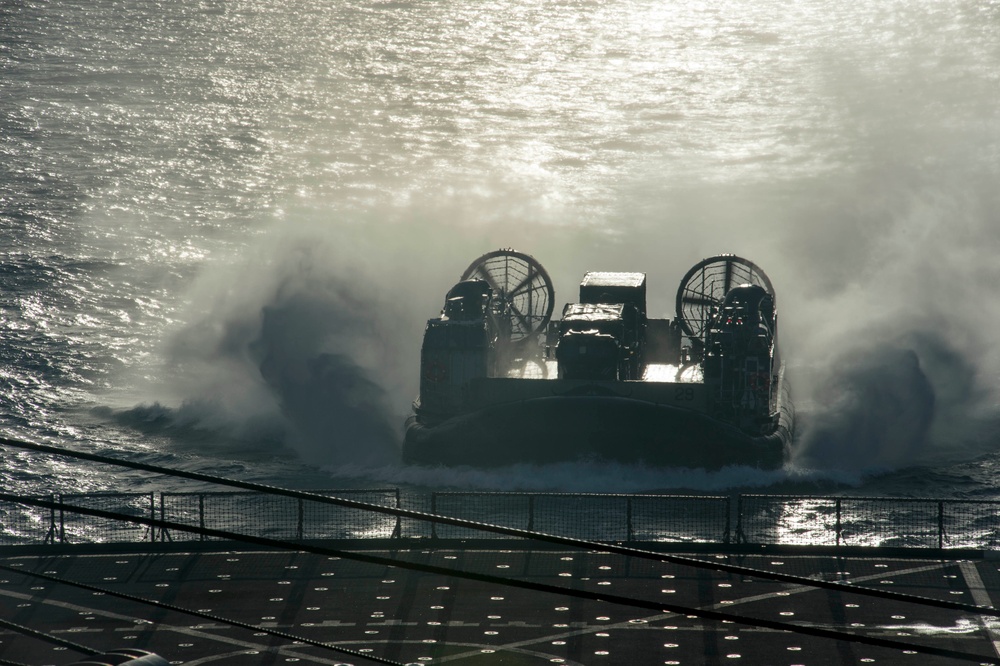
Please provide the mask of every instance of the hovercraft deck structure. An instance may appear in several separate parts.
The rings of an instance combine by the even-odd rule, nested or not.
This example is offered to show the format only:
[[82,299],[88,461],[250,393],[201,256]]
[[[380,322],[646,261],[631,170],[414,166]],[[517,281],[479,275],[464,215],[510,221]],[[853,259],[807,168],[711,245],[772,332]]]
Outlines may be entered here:
[[420,394],[407,421],[403,457],[409,463],[490,466],[524,462],[545,463],[589,458],[677,467],[717,468],[727,465],[777,467],[785,460],[792,433],[793,415],[778,348],[776,297],[768,276],[752,262],[730,254],[701,260],[680,280],[674,320],[647,317],[645,273],[588,272],[580,284],[579,301],[565,305],[560,320],[552,320],[554,292],[548,273],[533,257],[507,248],[486,254],[472,263],[448,294],[441,315],[427,322],[421,353]]

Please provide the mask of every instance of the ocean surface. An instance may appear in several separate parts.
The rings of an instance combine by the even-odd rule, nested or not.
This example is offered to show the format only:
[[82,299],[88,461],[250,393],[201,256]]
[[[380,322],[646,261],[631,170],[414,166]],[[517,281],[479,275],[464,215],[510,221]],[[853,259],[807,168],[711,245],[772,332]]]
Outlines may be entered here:
[[[647,492],[841,493],[874,496],[1000,499],[1000,1],[994,0],[803,0],[550,0],[0,0],[0,435],[287,487]],[[403,420],[416,393],[421,332],[463,270],[478,255],[508,245],[535,256],[554,278],[557,306],[572,299],[585,270],[646,271],[651,316],[672,317],[677,283],[704,256],[733,251],[764,267],[777,288],[782,348],[794,386],[799,415],[795,457],[781,471],[729,468],[714,472],[586,463],[479,470],[406,466],[398,459]],[[192,487],[184,481],[0,448],[0,488],[11,493],[175,490]]]

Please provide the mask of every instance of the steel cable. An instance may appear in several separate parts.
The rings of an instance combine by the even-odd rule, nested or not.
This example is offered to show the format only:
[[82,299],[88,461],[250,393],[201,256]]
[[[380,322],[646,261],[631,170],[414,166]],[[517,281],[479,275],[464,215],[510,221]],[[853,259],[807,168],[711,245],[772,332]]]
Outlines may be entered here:
[[205,619],[236,627],[266,634],[291,641],[295,641],[330,650],[356,658],[394,666],[406,666],[403,663],[361,653],[350,649],[272,629],[230,619],[204,612],[193,610],[170,604],[108,589],[43,573],[33,572],[0,564],[0,570],[33,577],[143,604]]
[[0,619],[0,627],[50,643],[60,647],[67,648],[81,653],[88,656],[96,656],[102,654],[98,650],[33,629],[6,620]]

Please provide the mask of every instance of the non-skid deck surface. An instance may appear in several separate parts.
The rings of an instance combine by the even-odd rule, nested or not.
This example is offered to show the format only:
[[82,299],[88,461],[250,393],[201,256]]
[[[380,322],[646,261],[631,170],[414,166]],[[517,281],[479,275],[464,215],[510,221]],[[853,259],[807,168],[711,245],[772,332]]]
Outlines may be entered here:
[[[233,552],[2,557],[0,564],[22,571],[35,571],[337,645],[400,663],[425,664],[593,665],[746,664],[790,665],[855,664],[954,664],[951,659],[663,612],[303,553]],[[988,619],[966,613],[614,555],[578,551],[412,550],[377,553],[420,562],[611,594],[832,629],[997,657]],[[376,662],[260,633],[9,571],[0,571],[0,618],[99,650],[130,647],[154,651],[174,664],[223,666],[281,664],[368,664]],[[837,580],[928,597],[989,605],[1000,586],[998,562],[783,556],[704,556],[760,569]],[[72,650],[6,630],[0,632],[0,658],[33,666],[69,664],[84,657]]]

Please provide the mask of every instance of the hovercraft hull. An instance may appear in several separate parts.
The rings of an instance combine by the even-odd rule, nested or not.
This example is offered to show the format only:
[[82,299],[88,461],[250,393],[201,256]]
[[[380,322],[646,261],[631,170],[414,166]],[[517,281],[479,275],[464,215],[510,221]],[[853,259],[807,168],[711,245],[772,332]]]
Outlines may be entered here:
[[466,465],[480,467],[500,466],[521,463],[543,464],[579,460],[600,460],[656,466],[715,469],[731,465],[771,468],[780,467],[786,458],[792,435],[792,413],[790,407],[781,410],[777,427],[769,433],[754,436],[698,412],[672,406],[613,396],[552,396],[490,406],[472,413],[459,415],[431,426],[415,414],[407,421],[404,445],[404,461],[411,464]]

